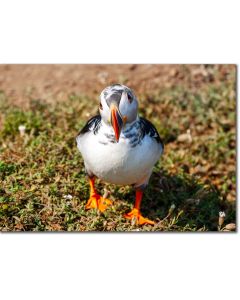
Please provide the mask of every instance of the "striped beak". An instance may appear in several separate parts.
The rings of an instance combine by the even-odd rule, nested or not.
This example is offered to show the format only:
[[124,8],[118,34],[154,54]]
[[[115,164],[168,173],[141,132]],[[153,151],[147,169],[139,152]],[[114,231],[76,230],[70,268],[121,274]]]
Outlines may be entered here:
[[114,130],[115,136],[117,143],[119,140],[120,135],[123,125],[123,119],[120,112],[118,108],[115,104],[112,104],[111,107],[111,123]]

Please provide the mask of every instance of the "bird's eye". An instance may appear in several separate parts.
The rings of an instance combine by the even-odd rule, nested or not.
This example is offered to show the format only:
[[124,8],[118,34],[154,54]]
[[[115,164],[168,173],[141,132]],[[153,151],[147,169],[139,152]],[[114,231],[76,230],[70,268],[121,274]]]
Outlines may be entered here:
[[99,107],[102,111],[103,110],[102,103],[100,101]]
[[128,94],[128,99],[130,103],[131,103],[133,99],[132,95],[128,93],[127,96]]

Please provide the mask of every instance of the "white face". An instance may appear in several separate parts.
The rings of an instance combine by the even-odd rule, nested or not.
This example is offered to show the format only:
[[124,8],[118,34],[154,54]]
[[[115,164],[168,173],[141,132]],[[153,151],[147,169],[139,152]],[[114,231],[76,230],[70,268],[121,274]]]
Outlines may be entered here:
[[126,86],[118,84],[116,84],[108,87],[103,90],[100,96],[100,101],[99,110],[103,121],[107,124],[111,125],[112,109],[114,107],[116,108],[118,113],[120,114],[116,117],[120,116],[122,120],[124,125],[128,123],[131,123],[136,120],[137,116],[138,106],[138,102],[136,97],[134,93],[131,89]]

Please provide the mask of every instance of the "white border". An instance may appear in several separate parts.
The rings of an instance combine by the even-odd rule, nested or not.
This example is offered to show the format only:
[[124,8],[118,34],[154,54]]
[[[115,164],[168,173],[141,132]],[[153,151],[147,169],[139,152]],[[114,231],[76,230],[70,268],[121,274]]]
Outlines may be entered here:
[[[67,234],[0,234],[0,264],[1,299],[102,299],[144,299],[148,298],[173,299],[235,299],[237,294],[239,263],[239,234]],[[0,22],[0,63],[163,63],[239,63],[239,12],[238,1],[192,1],[188,0],[174,1],[131,1],[123,0],[116,2],[103,0],[99,1],[49,1],[43,0],[39,2],[27,0],[18,1],[8,0],[0,4],[1,17]]]

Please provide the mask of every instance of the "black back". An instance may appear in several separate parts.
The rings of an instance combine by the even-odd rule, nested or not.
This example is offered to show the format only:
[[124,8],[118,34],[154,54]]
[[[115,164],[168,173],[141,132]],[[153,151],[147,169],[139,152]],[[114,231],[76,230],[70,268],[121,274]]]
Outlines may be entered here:
[[158,132],[154,125],[149,121],[147,119],[140,117],[140,123],[141,129],[143,136],[143,138],[146,134],[153,138],[159,143],[161,144],[164,149],[164,146],[163,141],[162,141]]
[[86,124],[80,131],[78,135],[81,135],[86,133],[90,131],[93,131],[95,135],[96,134],[97,134],[99,129],[101,125],[101,116],[99,115],[97,115],[88,120]]

